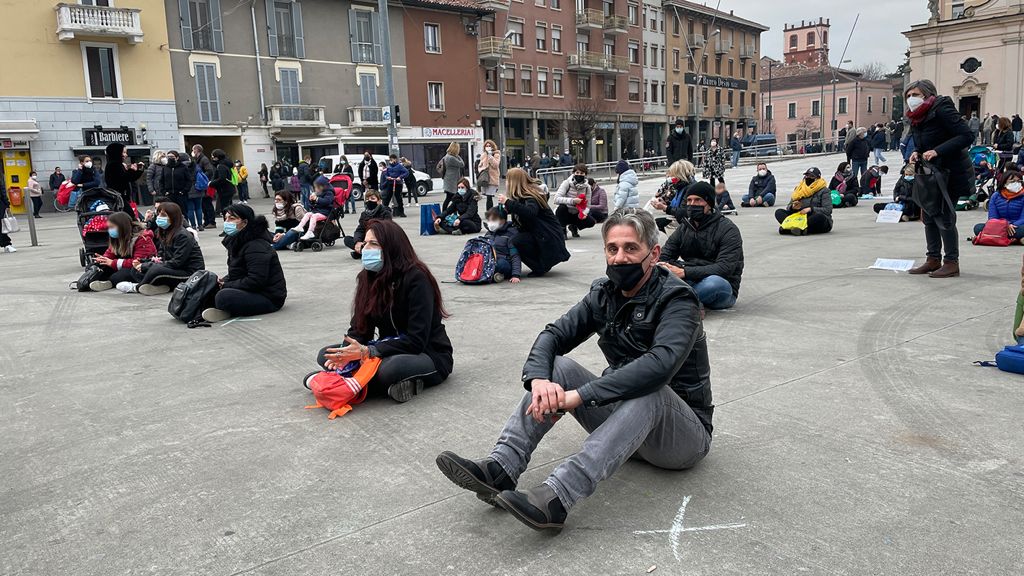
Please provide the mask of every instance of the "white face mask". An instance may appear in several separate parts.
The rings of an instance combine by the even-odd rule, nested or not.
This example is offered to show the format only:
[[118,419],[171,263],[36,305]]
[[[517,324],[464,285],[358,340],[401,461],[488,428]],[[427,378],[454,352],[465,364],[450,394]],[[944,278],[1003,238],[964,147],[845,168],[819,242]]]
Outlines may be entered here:
[[169,160],[165,157],[164,157],[160,159],[160,163],[163,165],[167,165],[168,161]]
[[84,165],[85,168],[92,168],[93,164],[92,162],[85,162]]
[[496,232],[502,225],[501,221],[487,221],[486,225],[489,231]]
[[487,153],[491,153],[493,150],[494,149],[489,146],[485,148],[485,150]]
[[757,174],[761,177],[765,177],[767,174],[768,173],[767,170],[758,170]]
[[924,98],[917,96],[912,96],[907,98],[907,105],[910,110],[914,111],[923,104]]
[[275,203],[275,208],[278,210],[283,210],[285,207],[284,203],[278,202],[279,203]]
[[1019,182],[1014,182],[1007,184],[1006,188],[1011,192],[1015,193],[1019,192],[1022,188],[1022,184]]

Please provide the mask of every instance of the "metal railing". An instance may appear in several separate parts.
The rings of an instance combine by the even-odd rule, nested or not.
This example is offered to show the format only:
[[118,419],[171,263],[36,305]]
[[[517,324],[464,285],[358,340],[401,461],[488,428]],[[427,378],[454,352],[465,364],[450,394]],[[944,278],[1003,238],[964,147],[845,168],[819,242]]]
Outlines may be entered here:
[[691,34],[687,39],[687,47],[690,49],[695,49],[703,47],[705,44],[705,37],[701,34]]
[[384,120],[382,107],[364,106],[348,107],[349,126],[356,127],[380,127],[388,125],[388,122]]
[[593,9],[586,9],[581,12],[576,13],[576,24],[577,28],[589,28],[598,29],[604,27],[605,19],[603,12],[601,10]]
[[624,16],[611,14],[605,17],[604,22],[604,29],[609,32],[626,33],[628,30],[628,19]]
[[720,38],[718,38],[715,43],[715,50],[717,54],[723,54],[728,53],[732,49],[733,45],[732,41]]
[[728,117],[732,115],[733,110],[732,106],[728,105],[716,105],[716,117]]
[[57,13],[57,32],[59,40],[72,40],[76,34],[95,36],[126,37],[131,44],[142,43],[144,34],[141,26],[140,9],[134,8],[120,8],[61,3],[56,5],[55,9]]
[[571,69],[584,69],[588,71],[592,71],[623,72],[629,70],[629,63],[627,58],[618,56],[612,56],[596,52],[576,52],[578,53],[569,54],[567,60],[567,66]]
[[489,36],[487,37],[482,37],[478,39],[478,57],[482,59],[488,59],[511,58],[512,54],[512,47],[504,38]]
[[754,57],[756,51],[754,44],[741,45],[739,54],[741,59],[749,59]]
[[267,106],[269,122],[272,127],[281,128],[308,127],[326,127],[324,106],[302,105],[272,105]]

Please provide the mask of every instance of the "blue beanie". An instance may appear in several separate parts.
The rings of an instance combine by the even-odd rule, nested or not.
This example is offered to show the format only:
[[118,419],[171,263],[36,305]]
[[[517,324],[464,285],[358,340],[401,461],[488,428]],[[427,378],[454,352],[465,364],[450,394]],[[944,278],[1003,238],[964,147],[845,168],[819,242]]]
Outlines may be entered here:
[[626,160],[622,159],[616,164],[615,171],[617,174],[621,174],[630,169],[629,163]]
[[330,181],[325,175],[320,175],[314,180],[313,184],[321,186],[323,188],[327,188],[331,187]]

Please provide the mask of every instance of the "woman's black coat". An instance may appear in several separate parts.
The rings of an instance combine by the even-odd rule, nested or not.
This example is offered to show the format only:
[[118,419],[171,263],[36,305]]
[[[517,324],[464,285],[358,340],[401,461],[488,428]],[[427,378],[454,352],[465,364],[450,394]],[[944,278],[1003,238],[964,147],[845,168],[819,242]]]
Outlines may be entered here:
[[565,246],[564,228],[560,224],[550,208],[541,206],[535,199],[528,197],[521,200],[508,198],[504,206],[521,234],[527,234],[534,237],[542,248],[541,263],[544,267],[550,268],[558,264],[570,260],[570,255]]
[[270,235],[263,220],[263,226],[255,225],[245,227],[235,235],[226,237],[222,242],[228,252],[228,272],[222,287],[241,290],[263,295],[279,308],[284,304],[287,294],[285,277],[276,251],[272,248]]
[[974,135],[950,98],[945,96],[938,96],[921,123],[911,126],[917,152],[921,155],[928,151],[934,150],[939,154],[932,162],[941,169],[948,172],[948,194],[954,203],[962,196],[968,196],[974,192],[973,167],[967,151],[974,141]]
[[478,225],[482,225],[478,204],[480,197],[471,189],[465,196],[461,194],[456,194],[449,205],[448,209],[443,212],[442,218],[455,214],[459,220],[465,222],[467,221],[474,222]]

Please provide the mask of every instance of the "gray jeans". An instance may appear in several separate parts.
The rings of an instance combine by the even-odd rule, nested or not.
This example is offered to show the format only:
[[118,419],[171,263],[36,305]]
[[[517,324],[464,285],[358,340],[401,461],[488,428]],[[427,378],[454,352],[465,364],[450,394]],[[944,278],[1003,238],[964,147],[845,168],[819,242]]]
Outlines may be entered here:
[[[711,437],[688,405],[667,385],[645,396],[598,407],[579,406],[571,414],[589,433],[581,449],[559,465],[544,482],[555,492],[567,510],[579,500],[593,494],[598,483],[611,475],[629,458],[635,456],[659,468],[681,470],[692,467],[704,457],[710,449]],[[549,421],[539,423],[525,413],[532,400],[531,394],[527,392],[506,424],[496,445],[490,456],[516,481],[527,467],[532,454],[545,434],[555,425]],[[558,356],[555,360],[552,379],[566,390],[572,390],[598,378],[573,360]]]

